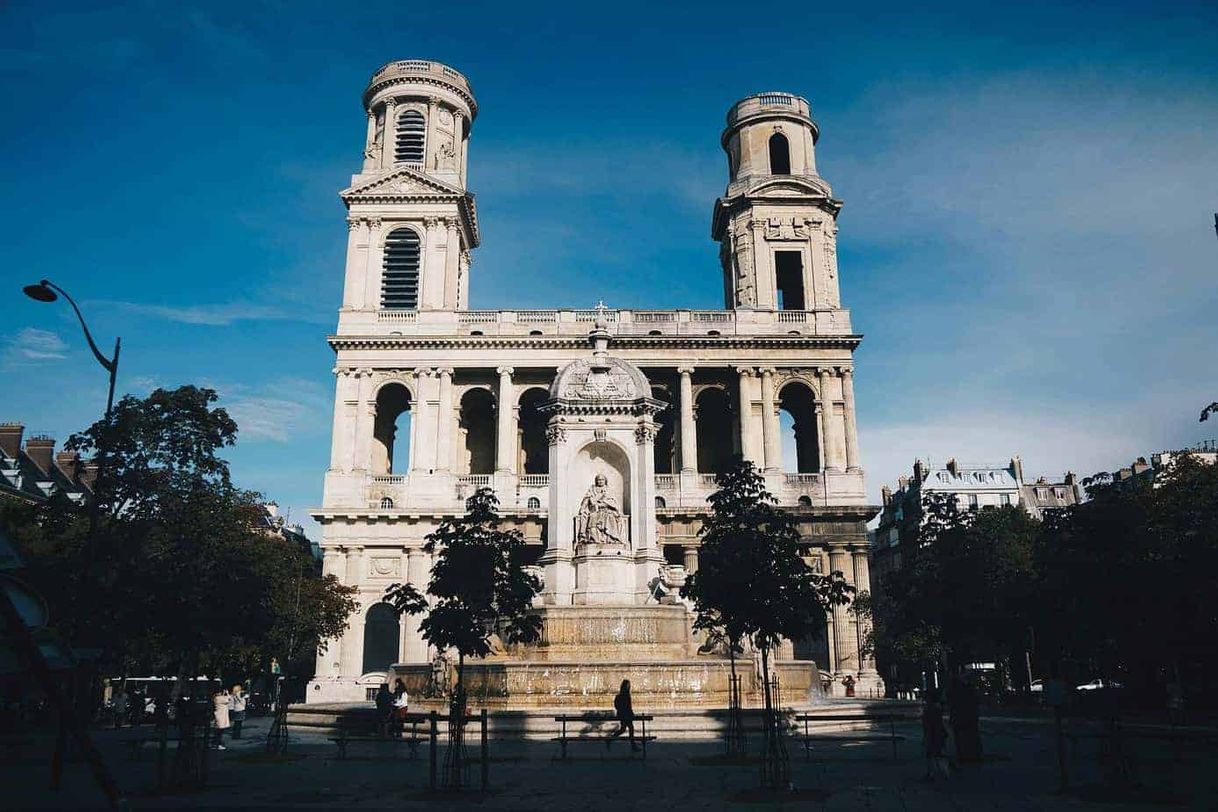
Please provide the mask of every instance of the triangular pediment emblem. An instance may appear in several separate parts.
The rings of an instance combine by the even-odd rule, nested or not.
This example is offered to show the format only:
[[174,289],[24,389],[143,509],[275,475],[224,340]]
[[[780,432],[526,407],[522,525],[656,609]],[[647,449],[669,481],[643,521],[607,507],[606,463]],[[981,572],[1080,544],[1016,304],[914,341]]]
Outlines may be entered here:
[[437,180],[418,170],[402,167],[381,176],[352,186],[339,194],[345,200],[358,199],[368,197],[382,198],[399,196],[416,198],[421,196],[426,197],[459,198],[465,196],[465,192],[458,188]]

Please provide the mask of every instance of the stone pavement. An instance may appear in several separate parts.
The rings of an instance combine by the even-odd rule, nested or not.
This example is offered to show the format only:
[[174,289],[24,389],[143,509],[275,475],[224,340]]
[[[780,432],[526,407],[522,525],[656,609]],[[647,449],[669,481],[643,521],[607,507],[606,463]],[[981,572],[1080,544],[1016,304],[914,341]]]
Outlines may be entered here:
[[[810,762],[791,740],[791,776],[801,796],[783,803],[736,797],[757,786],[758,765],[699,765],[721,753],[718,742],[654,742],[646,762],[629,758],[626,742],[615,742],[609,751],[598,741],[572,745],[570,762],[555,761],[558,747],[547,742],[492,741],[491,792],[456,799],[429,795],[426,747],[411,761],[406,746],[375,743],[353,744],[347,761],[337,761],[335,747],[319,732],[293,733],[290,762],[259,762],[268,721],[262,718],[247,724],[246,738],[214,756],[209,787],[202,794],[151,795],[157,761],[151,745],[134,763],[112,732],[100,731],[96,737],[134,808],[216,807],[245,808],[283,807],[372,809],[389,808],[469,808],[528,810],[688,809],[999,810],[1159,808],[1165,801],[1184,808],[1214,809],[1218,799],[1218,752],[1212,742],[1183,744],[1177,752],[1170,743],[1147,739],[1130,739],[1137,776],[1147,791],[1121,795],[1121,803],[1091,801],[1087,789],[1100,787],[1099,740],[1082,737],[1071,742],[1071,779],[1083,792],[1060,796],[1052,727],[1039,720],[984,720],[983,727],[989,761],[961,769],[946,781],[926,783],[917,724],[899,726],[898,758],[894,762],[888,742],[853,742],[845,738],[820,744]],[[104,804],[82,763],[69,763],[64,788],[56,794],[48,791],[46,754],[30,751],[15,763],[10,757],[0,764],[0,808],[101,808]]]

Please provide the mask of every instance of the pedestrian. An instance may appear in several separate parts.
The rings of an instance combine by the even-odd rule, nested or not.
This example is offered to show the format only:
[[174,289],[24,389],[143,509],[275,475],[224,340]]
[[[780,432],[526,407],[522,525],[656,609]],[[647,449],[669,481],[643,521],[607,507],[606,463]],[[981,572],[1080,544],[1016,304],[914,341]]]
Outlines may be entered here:
[[230,726],[229,703],[229,694],[222,686],[217,688],[216,692],[213,696],[214,717],[215,725],[215,749],[224,750],[228,749],[223,745],[223,734]]
[[607,750],[612,740],[620,737],[623,733],[628,731],[632,750],[637,752],[641,749],[635,740],[634,720],[635,716],[632,705],[630,680],[624,679],[621,683],[619,692],[614,699],[614,708],[616,717],[619,724],[619,729],[606,739]]
[[945,752],[947,736],[947,730],[944,723],[943,712],[937,689],[931,689],[926,692],[922,716],[922,724],[924,747],[926,758],[926,780],[932,781],[937,777],[948,778],[948,764]]
[[393,734],[395,738],[400,738],[406,719],[408,712],[408,708],[409,700],[405,685],[401,678],[397,678],[394,685],[393,696],[394,719],[393,720]]
[[246,714],[248,699],[244,692],[242,684],[236,684],[232,687],[229,699],[229,713],[232,726],[231,738],[235,740],[242,738],[242,729]]
[[389,689],[388,683],[381,683],[374,698],[378,731],[378,735],[384,737],[388,735],[389,724],[393,714],[393,696]]
[[113,725],[115,729],[120,729],[129,712],[129,699],[121,684],[112,697]]

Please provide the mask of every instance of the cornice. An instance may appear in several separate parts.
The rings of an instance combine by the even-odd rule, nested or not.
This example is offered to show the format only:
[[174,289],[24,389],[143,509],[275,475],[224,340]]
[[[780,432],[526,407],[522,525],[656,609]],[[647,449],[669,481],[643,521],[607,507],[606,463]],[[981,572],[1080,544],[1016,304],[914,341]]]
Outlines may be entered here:
[[[378,336],[330,335],[326,340],[334,350],[397,349],[587,349],[587,338],[580,336],[561,337],[551,336],[415,336],[393,335]],[[618,336],[613,339],[613,348],[644,349],[664,348],[685,349],[857,349],[863,337],[860,333],[841,336],[648,336]]]
[[454,83],[429,75],[412,73],[385,79],[370,85],[365,91],[363,98],[365,111],[370,110],[370,103],[382,90],[397,85],[429,85],[449,90],[466,102],[470,110],[469,117],[471,124],[478,114],[478,105],[472,94],[459,87]]

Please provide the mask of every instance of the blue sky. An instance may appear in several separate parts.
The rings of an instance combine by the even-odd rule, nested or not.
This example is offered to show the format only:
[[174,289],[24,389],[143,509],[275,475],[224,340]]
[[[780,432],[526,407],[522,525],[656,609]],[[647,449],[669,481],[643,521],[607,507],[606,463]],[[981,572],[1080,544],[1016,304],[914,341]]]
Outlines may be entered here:
[[1218,243],[1211,222],[1218,200],[1218,5],[1207,3],[844,4],[843,9],[793,3],[559,4],[220,2],[48,3],[15,1],[0,5],[0,88],[7,103],[0,127],[0,279],[8,292],[0,332],[4,419],[64,438],[101,412],[106,387],[67,308],[25,301],[19,287],[45,275],[74,293],[104,346],[123,335],[121,392],[192,382],[215,386],[243,429],[229,457],[240,481],[289,507],[295,520],[318,502],[328,458],[333,356],[324,339],[337,320],[346,232],[338,192],[359,167],[365,126],[359,99],[371,71],[392,58],[436,58],[467,73],[480,103],[469,164],[485,237],[471,272],[475,308],[570,306],[715,307],[721,303],[715,244],[709,238],[711,206],[726,180],[718,139],[729,104],[753,91],[784,90],[807,96],[819,123],[818,167],[846,204],[838,223],[842,294],[866,340],[856,359],[861,447],[872,493],[910,467],[915,456],[999,461],[1020,452],[1030,473],[1117,468],[1140,454],[1214,437],[1218,430],[1195,420],[1202,405],[1217,397]]

